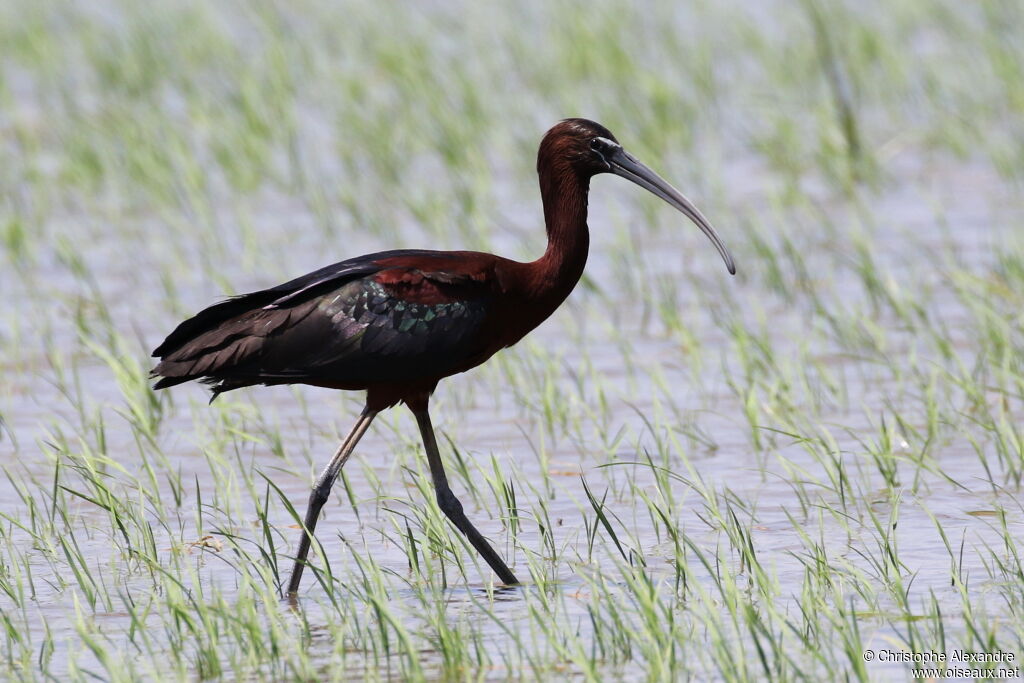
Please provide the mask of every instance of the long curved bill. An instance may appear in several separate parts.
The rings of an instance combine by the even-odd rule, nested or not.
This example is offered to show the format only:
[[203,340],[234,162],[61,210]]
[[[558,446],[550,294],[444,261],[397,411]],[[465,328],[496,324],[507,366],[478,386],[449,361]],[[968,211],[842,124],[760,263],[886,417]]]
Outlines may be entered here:
[[709,222],[693,204],[674,187],[652,170],[619,147],[611,154],[606,156],[606,161],[610,167],[610,172],[620,176],[642,187],[665,201],[683,213],[701,229],[713,243],[724,260],[730,274],[735,274],[736,270],[733,258]]

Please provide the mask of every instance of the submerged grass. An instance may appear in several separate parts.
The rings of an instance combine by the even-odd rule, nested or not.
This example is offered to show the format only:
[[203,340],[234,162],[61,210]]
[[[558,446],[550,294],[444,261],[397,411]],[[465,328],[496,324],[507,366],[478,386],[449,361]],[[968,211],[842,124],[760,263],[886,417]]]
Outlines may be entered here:
[[[0,400],[0,677],[15,679],[588,679],[860,680],[907,677],[907,664],[864,660],[864,650],[1022,652],[1024,418],[1024,129],[1022,10],[1018,3],[689,3],[435,3],[429,8],[397,4],[55,2],[0,4]],[[567,115],[592,116],[699,202],[736,254],[741,274],[728,279],[712,249],[665,207],[605,178],[594,180],[592,261],[581,287],[549,324],[481,369],[441,384],[435,412],[451,480],[470,514],[527,584],[503,589],[436,507],[413,423],[399,410],[381,416],[335,487],[298,611],[279,600],[309,483],[357,412],[359,397],[303,388],[235,392],[208,406],[199,388],[152,393],[146,355],[175,322],[222,294],[252,290],[347,256],[389,247],[485,248],[526,260],[543,249],[532,156],[543,129]]]

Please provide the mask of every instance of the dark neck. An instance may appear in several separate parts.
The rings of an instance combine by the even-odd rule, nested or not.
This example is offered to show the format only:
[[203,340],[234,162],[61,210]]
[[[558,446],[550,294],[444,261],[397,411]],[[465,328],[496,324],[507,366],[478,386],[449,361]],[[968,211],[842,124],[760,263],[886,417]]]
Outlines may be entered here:
[[561,302],[573,288],[581,277],[587,259],[589,247],[589,232],[587,224],[587,204],[590,179],[581,178],[572,170],[544,168],[540,174],[540,185],[548,238],[547,248],[543,256],[532,264],[535,275],[535,293],[542,296],[554,296]]

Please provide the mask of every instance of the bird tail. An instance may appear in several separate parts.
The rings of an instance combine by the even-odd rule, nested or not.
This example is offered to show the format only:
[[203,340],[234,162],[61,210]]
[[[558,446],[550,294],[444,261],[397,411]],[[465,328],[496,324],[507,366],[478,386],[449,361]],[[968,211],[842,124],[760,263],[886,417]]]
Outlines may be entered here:
[[[205,309],[179,325],[153,352],[153,356],[160,359],[149,375],[160,379],[152,386],[156,391],[197,379],[214,386],[215,395],[226,389],[219,388],[238,366],[251,359],[258,346],[258,339],[246,334],[250,326],[247,320],[258,310],[262,300],[253,301],[253,294],[227,300]],[[250,383],[230,381],[235,389]]]

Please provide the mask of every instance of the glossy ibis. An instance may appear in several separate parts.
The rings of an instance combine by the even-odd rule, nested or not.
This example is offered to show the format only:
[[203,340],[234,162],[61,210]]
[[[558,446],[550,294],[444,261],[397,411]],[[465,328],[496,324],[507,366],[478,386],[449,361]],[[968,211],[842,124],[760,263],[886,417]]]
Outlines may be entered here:
[[160,377],[156,390],[197,379],[212,386],[213,395],[251,385],[304,384],[335,389],[366,391],[365,409],[313,486],[288,590],[289,597],[296,594],[319,513],[343,465],[379,411],[403,402],[412,410],[421,432],[439,507],[507,585],[519,581],[465,515],[447,480],[428,413],[428,401],[440,379],[477,367],[502,348],[515,344],[550,315],[570,293],[583,273],[589,247],[587,208],[590,177],[613,172],[652,192],[686,215],[711,239],[733,274],[734,261],[707,220],[680,192],[624,150],[607,128],[586,119],[566,119],[548,130],[540,145],[537,164],[548,242],[544,255],[534,262],[522,263],[486,253],[463,251],[398,250],[375,253],[339,262],[269,289],[235,297],[209,307],[178,326],[152,354],[160,359],[152,374]]

